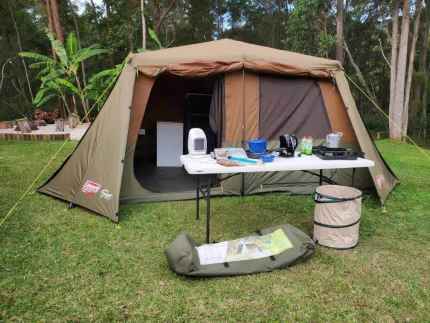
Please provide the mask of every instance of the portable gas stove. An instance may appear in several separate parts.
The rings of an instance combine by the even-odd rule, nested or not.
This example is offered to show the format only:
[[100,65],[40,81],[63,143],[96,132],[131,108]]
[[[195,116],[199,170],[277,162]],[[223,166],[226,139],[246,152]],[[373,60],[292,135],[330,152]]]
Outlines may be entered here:
[[358,153],[348,148],[330,148],[323,146],[315,146],[317,147],[313,147],[312,151],[314,155],[315,155],[321,159],[326,160],[355,160],[359,157],[364,158],[364,154],[362,153]]

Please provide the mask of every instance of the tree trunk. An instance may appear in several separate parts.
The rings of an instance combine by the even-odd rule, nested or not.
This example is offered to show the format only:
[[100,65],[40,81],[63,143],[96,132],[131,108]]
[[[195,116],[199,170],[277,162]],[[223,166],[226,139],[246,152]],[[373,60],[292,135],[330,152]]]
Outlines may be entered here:
[[423,137],[426,138],[427,136],[427,120],[428,102],[429,82],[429,78],[428,74],[426,74],[424,82],[424,90],[422,100],[422,119]]
[[422,105],[421,116],[422,134],[425,138],[427,135],[427,113],[428,95],[429,77],[428,66],[428,62],[427,58],[429,46],[430,26],[430,4],[428,1],[426,5],[425,16],[425,28],[423,38],[423,45],[421,51],[419,67],[420,71],[424,77],[423,83],[421,85],[421,89],[417,97],[420,98],[421,104]]
[[215,0],[215,4],[216,20],[216,26],[217,34],[216,39],[220,39],[221,37],[221,30],[222,32],[221,25],[221,12],[219,2],[219,0]]
[[[21,53],[23,50],[22,43],[18,26],[15,18],[13,9],[12,8],[9,0],[7,0],[8,10],[9,8],[11,18],[13,23],[16,35],[18,48]],[[33,93],[30,82],[28,70],[27,65],[24,59],[22,58],[21,57],[21,62],[23,66],[27,85],[31,100],[34,98]]]
[[407,76],[405,92],[405,100],[403,112],[402,129],[402,137],[406,137],[407,135],[409,115],[409,109],[410,95],[413,75],[414,73],[414,63],[416,52],[416,46],[418,35],[422,6],[422,0],[417,0],[416,5],[415,19],[414,26],[412,41],[409,56]]
[[394,0],[393,4],[392,17],[392,23],[391,46],[391,57],[390,80],[390,90],[389,113],[389,122],[390,136],[391,138],[394,126],[392,124],[394,108],[394,100],[396,83],[397,69],[398,49],[399,27],[399,0]]
[[[111,5],[110,1],[106,0],[104,0],[105,8],[107,17],[110,17],[111,15]],[[94,5],[94,4],[93,0],[91,0],[93,7]]]
[[344,30],[343,32],[344,26],[344,1],[342,0],[337,0],[337,5],[336,26],[336,60],[338,60],[343,66],[344,62],[344,50],[343,46],[344,40]]
[[142,49],[145,50],[146,50],[146,22],[144,14],[144,0],[141,0],[140,3],[141,14],[142,32]]
[[[62,29],[59,30],[61,30],[60,35],[57,34],[57,30],[54,23],[54,18],[52,1],[56,1],[54,0],[41,0],[46,10],[46,14],[48,19],[48,29],[51,34],[57,39],[60,40],[60,36],[64,42],[64,38],[62,33]],[[59,98],[58,102],[58,106],[60,107],[61,112],[64,116],[69,114],[71,112],[70,111],[67,106],[67,102],[64,101],[66,100],[60,100]],[[53,59],[56,60],[56,57],[55,50],[52,46],[51,50]],[[59,21],[58,6],[56,6],[58,22],[59,25]]]
[[402,19],[400,41],[398,58],[397,63],[397,74],[396,78],[394,100],[392,118],[390,126],[390,138],[398,140],[402,140],[402,126],[405,97],[405,90],[406,72],[408,49],[409,27],[410,20],[409,13],[409,0],[403,0]]
[[[327,35],[327,20],[328,11],[327,4],[323,2],[322,3],[319,14],[319,35],[323,34],[325,39]],[[324,52],[321,52],[321,55],[327,58],[328,58],[328,50],[326,46],[324,46]]]
[[[79,27],[75,11],[74,12],[73,5],[71,1],[72,0],[67,0],[67,4],[71,12],[72,17],[75,31],[77,39],[78,48],[81,49],[81,40],[80,36]],[[81,68],[82,80],[84,88],[87,86],[85,64],[83,60],[81,63]],[[88,108],[89,104],[88,99],[85,98],[85,103]]]
[[46,0],[50,2],[51,13],[52,15],[52,20],[53,26],[55,31],[56,39],[63,43],[64,43],[64,36],[62,27],[59,14],[59,10],[57,0]]
[[88,107],[86,102],[85,97],[83,93],[83,89],[79,79],[78,73],[77,75],[76,73],[75,78],[79,91],[79,95],[84,112],[84,118],[85,122],[90,122],[89,117],[89,113],[91,112]]
[[[55,32],[52,20],[51,9],[50,1],[48,0],[41,0],[42,4],[45,9],[46,14],[48,21],[48,30],[51,34],[55,35]],[[55,60],[55,52],[54,48],[51,48],[52,54],[52,56]]]
[[[427,31],[427,21],[425,11],[424,12],[424,16],[422,13],[421,18],[422,20],[420,24],[420,29],[418,39],[423,40],[417,43],[418,47],[417,50],[420,54],[418,58],[418,68],[417,72],[424,76],[425,68],[423,68],[423,60],[425,61],[427,57],[428,45],[428,42],[424,40],[428,39],[428,35],[426,35]],[[414,92],[412,98],[410,110],[411,112],[410,117],[416,117],[420,111],[420,108],[422,96],[423,83],[420,76],[420,80],[413,85]]]
[[176,3],[176,0],[171,0],[169,4],[164,11],[163,10],[162,12],[160,7],[158,7],[158,12],[155,16],[155,31],[157,35],[159,35],[161,30],[161,27],[165,19],[170,11],[172,10]]
[[128,25],[128,42],[129,52],[133,52],[134,50],[134,39],[133,35],[134,31],[133,25],[131,21],[132,20],[129,20]]

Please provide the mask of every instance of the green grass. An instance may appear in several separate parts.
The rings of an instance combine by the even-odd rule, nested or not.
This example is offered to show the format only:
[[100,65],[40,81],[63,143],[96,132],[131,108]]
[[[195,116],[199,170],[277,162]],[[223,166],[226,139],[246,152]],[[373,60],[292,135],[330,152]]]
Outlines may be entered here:
[[[411,145],[381,141],[378,146],[402,182],[392,194],[383,213],[375,197],[367,197],[364,203],[360,245],[351,251],[341,251],[319,248],[312,259],[291,269],[247,276],[209,279],[189,279],[177,276],[169,270],[163,251],[180,231],[186,230],[198,241],[203,241],[205,220],[195,221],[195,201],[138,204],[123,207],[120,226],[78,208],[68,210],[65,203],[37,193],[30,194],[0,229],[0,321],[67,321],[71,322],[104,321],[271,321],[343,322],[364,321],[429,321],[430,295],[430,162]],[[213,198],[213,237],[219,240],[235,238],[260,228],[282,223],[290,223],[310,234],[312,227],[313,202],[309,196],[288,196],[284,194],[242,197]],[[0,142],[0,215],[2,218],[61,143]],[[70,143],[48,172],[52,172],[73,147]]]

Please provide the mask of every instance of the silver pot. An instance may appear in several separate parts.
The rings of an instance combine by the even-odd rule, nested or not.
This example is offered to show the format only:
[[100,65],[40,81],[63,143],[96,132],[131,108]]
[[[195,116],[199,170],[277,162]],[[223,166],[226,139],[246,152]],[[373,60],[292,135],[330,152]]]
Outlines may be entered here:
[[340,132],[335,132],[337,133],[333,133],[327,134],[326,139],[326,147],[331,148],[339,148],[341,140],[341,139],[343,136],[344,135]]

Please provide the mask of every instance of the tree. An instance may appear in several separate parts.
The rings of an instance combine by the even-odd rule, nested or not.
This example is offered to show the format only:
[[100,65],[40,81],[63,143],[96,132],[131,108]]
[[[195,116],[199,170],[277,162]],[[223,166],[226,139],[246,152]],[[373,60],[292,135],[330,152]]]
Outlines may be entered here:
[[420,21],[422,6],[422,0],[417,0],[416,5],[415,19],[412,40],[410,50],[408,66],[407,75],[405,94],[405,99],[403,115],[402,124],[402,138],[407,136],[408,129],[409,111],[409,107],[411,88],[414,69],[414,63],[416,51],[416,45],[418,37]]
[[[143,48],[156,49],[162,46],[182,45],[226,37],[306,54],[335,58],[343,62],[344,69],[389,113],[393,121],[394,95],[399,94],[395,89],[398,80],[400,44],[404,0],[209,0],[79,0],[5,0],[0,2],[0,14],[4,18],[0,28],[0,67],[5,66],[0,99],[0,118],[11,118],[33,110],[23,63],[15,58],[20,42],[23,49],[49,56],[50,44],[44,39],[46,25],[57,40],[61,41],[61,32],[68,35],[72,30],[76,34],[79,48],[84,48],[96,43],[102,48],[111,48],[110,54],[85,62],[85,66],[79,66],[79,72],[89,75],[79,74],[80,90],[74,78],[66,78],[81,92],[89,88],[90,77],[120,64],[130,51]],[[412,134],[412,125],[419,125],[423,131],[427,122],[429,58],[427,13],[421,15],[420,28],[416,28],[419,1],[423,3],[423,11],[428,12],[428,1],[416,0],[409,0],[410,26],[406,58],[401,125],[408,124]],[[375,116],[374,107],[352,88],[364,121],[371,130],[385,131],[394,124]],[[73,95],[80,113],[83,108],[79,96],[66,88],[62,88],[68,103],[73,111]],[[35,70],[28,68],[29,85],[34,89],[39,87],[40,81]],[[107,76],[94,83],[93,89],[101,89],[107,81]],[[43,108],[52,109],[55,101],[50,99]],[[413,49],[415,30],[419,30],[416,42],[416,55]],[[405,122],[406,110],[411,121]],[[348,52],[342,42],[349,44]],[[381,52],[389,58],[381,59]],[[410,82],[412,90],[407,94]],[[13,16],[8,8],[8,3],[12,9]],[[91,90],[93,98],[97,91]],[[408,131],[403,128],[402,136]],[[392,50],[391,60],[388,54]],[[79,8],[73,3],[79,3]]]
[[344,0],[337,0],[337,5],[336,26],[336,59],[343,64],[344,62],[344,48],[343,50],[344,37],[343,33],[344,25],[343,10],[344,12]]
[[73,101],[75,94],[80,99],[84,114],[82,115],[88,122],[88,115],[89,111],[86,100],[85,89],[82,85],[79,76],[79,69],[82,62],[92,57],[103,54],[109,51],[101,48],[97,45],[93,45],[85,48],[78,49],[77,40],[75,33],[70,33],[67,38],[66,47],[49,32],[48,37],[58,59],[57,61],[45,55],[32,52],[21,52],[20,56],[36,61],[29,67],[41,70],[37,76],[41,81],[41,86],[34,100],[35,106],[40,106],[55,97],[60,97],[70,114],[66,98],[67,93],[71,94]]
[[163,7],[161,2],[159,1],[154,1],[154,30],[158,36],[160,34],[163,23],[167,17],[168,15],[173,9],[176,4],[176,0],[170,0],[170,2]]
[[[77,15],[75,11],[74,7],[71,1],[72,0],[66,0],[66,4],[70,13],[71,13],[72,18],[75,32],[76,36],[77,44],[78,49],[81,49],[81,40],[79,27]],[[82,83],[85,88],[87,85],[86,73],[85,62],[83,61],[81,63]],[[88,100],[86,100],[86,106],[88,106]]]
[[334,30],[331,28],[335,26],[333,19],[330,1],[314,0],[295,0],[294,7],[288,19],[287,35],[288,43],[288,49],[294,51],[300,52],[305,54],[329,57],[335,47],[336,41]]
[[346,52],[349,59],[349,61],[354,69],[357,76],[367,95],[376,103],[378,102],[376,96],[370,88],[367,82],[366,81],[364,76],[360,68],[355,61],[348,46],[346,42],[344,42],[344,48]]
[[55,35],[55,38],[59,40],[62,43],[64,43],[64,35],[63,30],[60,19],[58,3],[57,0],[41,0],[44,5],[46,9],[46,13],[48,18],[48,27],[50,32]]
[[408,51],[409,27],[410,23],[409,9],[409,0],[403,0],[402,13],[402,18],[399,48],[397,62],[395,84],[392,107],[390,123],[390,138],[400,140],[402,139],[402,124],[404,119],[403,115],[404,113],[406,76],[406,72]]
[[144,0],[140,0],[141,21],[142,23],[142,49],[145,50],[146,50],[146,22],[144,14]]
[[427,137],[427,115],[428,109],[429,79],[428,54],[429,46],[430,24],[430,3],[427,2],[425,10],[423,29],[422,45],[421,49],[419,65],[419,74],[423,80],[417,84],[416,99],[419,103],[420,101],[422,107],[421,116],[422,133],[423,137]]
[[409,115],[409,107],[411,88],[414,69],[414,63],[416,52],[416,45],[418,36],[420,17],[422,6],[422,0],[417,0],[415,4],[415,10],[413,32],[411,41],[409,41],[410,20],[410,13],[411,7],[408,0],[402,0],[402,19],[400,33],[400,42],[397,49],[398,27],[398,5],[397,0],[393,6],[393,18],[391,71],[390,104],[390,119],[389,124],[390,138],[399,140],[405,138],[407,134]]
[[[13,10],[9,0],[7,0],[7,3],[11,19],[12,20],[16,35],[17,43],[19,51],[23,51],[22,43],[20,34],[19,29],[17,23],[15,19]],[[26,62],[22,58],[21,60],[24,70],[25,76],[28,89],[30,95],[32,100],[33,100],[34,96],[33,97],[33,92],[30,81]]]
[[393,0],[392,19],[391,49],[391,55],[390,78],[390,90],[389,113],[389,120],[390,136],[391,138],[395,135],[394,130],[395,125],[392,124],[394,119],[394,112],[395,106],[394,104],[396,88],[397,67],[398,51],[399,23],[399,0]]

